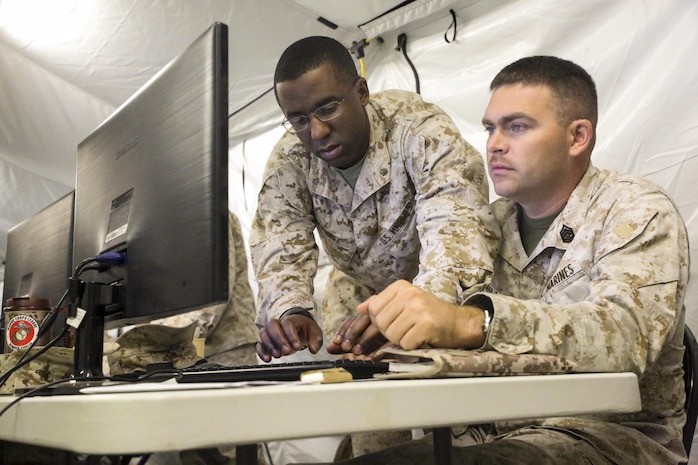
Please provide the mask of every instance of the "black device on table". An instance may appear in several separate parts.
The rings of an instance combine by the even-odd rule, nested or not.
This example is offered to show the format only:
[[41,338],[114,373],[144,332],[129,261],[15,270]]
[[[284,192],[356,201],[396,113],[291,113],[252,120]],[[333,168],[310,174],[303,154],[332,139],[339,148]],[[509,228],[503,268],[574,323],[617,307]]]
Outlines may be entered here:
[[114,378],[130,381],[160,381],[166,379],[175,378],[178,383],[236,382],[265,381],[297,381],[301,379],[301,375],[309,371],[336,368],[342,368],[349,372],[355,380],[372,378],[374,374],[389,373],[390,363],[381,361],[363,360],[335,359],[337,360],[321,360],[288,362],[252,365],[228,366],[222,364],[203,361],[192,366],[182,369],[176,369],[171,362],[149,364],[146,371],[125,374]]

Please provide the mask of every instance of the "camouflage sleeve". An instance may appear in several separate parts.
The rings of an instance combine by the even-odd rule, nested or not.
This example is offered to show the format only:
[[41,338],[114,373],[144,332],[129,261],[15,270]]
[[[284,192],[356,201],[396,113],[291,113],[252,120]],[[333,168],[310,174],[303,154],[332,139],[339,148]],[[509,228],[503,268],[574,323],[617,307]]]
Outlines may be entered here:
[[501,233],[488,206],[488,185],[482,156],[468,143],[463,139],[452,120],[443,113],[437,113],[417,126],[414,137],[405,137],[403,153],[411,154],[406,165],[416,189],[416,209],[418,229],[421,245],[419,274],[413,279],[414,284],[449,302],[462,302],[464,296],[476,290],[481,290],[490,278]]
[[[590,252],[588,269],[560,289],[553,288],[544,293],[540,300],[522,300],[515,298],[517,282],[522,282],[521,278],[510,280],[512,289],[497,289],[498,294],[486,294],[494,305],[494,317],[490,327],[486,348],[506,353],[537,353],[557,355],[576,362],[578,371],[632,371],[641,374],[655,361],[672,338],[682,320],[682,305],[688,273],[688,247],[686,229],[672,202],[661,192],[630,190],[626,193],[615,192],[620,198],[606,200],[611,206],[605,209],[605,220],[599,221],[594,238],[578,247]],[[595,221],[594,210],[589,210],[586,221]],[[562,260],[568,260],[575,250],[567,250]]]
[[247,255],[239,219],[231,212],[229,216],[229,298],[218,318],[217,324],[206,336],[206,356],[220,353],[247,344],[255,343],[259,340],[258,331],[254,324],[255,312],[254,297],[249,283]]
[[259,328],[292,307],[314,308],[313,281],[317,268],[318,249],[314,236],[315,225],[312,214],[312,203],[303,174],[298,166],[284,159],[275,148],[266,166],[263,184],[259,193],[257,209],[253,220],[250,238],[251,257],[258,286],[257,312],[256,323]]

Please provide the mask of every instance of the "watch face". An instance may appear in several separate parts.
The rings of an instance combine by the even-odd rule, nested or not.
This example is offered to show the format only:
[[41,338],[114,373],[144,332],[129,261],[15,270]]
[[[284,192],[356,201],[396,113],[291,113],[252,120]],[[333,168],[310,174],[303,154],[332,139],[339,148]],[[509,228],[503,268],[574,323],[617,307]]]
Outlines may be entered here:
[[483,334],[487,335],[490,327],[490,325],[492,318],[492,312],[488,309],[483,309],[484,315],[484,320],[482,326],[482,328]]

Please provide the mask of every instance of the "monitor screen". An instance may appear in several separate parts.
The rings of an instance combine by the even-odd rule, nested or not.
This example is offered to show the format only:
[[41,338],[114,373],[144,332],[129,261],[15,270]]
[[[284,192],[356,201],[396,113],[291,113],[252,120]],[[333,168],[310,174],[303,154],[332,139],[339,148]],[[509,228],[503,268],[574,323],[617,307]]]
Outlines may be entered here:
[[73,267],[79,266],[83,261],[107,252],[125,252],[126,262],[105,270],[87,270],[79,277],[81,281],[121,287],[119,302],[105,305],[106,328],[147,321],[228,300],[228,118],[228,37],[226,24],[216,23],[160,71],[78,145],[77,158]]
[[[72,248],[74,192],[70,192],[8,231],[3,298],[3,307],[11,298],[26,297],[48,300],[51,306],[57,305],[68,288],[68,279],[72,271]],[[2,337],[3,345],[6,338]],[[50,336],[56,336],[53,331]]]

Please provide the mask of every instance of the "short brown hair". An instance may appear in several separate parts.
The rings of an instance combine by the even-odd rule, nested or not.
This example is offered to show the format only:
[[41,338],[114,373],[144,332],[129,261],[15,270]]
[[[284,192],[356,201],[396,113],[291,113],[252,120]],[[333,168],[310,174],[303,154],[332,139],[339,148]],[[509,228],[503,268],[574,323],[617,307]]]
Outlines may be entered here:
[[598,109],[596,85],[590,75],[581,67],[571,61],[551,56],[530,56],[514,62],[502,69],[491,82],[490,87],[492,91],[501,86],[515,84],[547,86],[560,104],[557,113],[558,120],[563,127],[578,119],[587,119],[591,122],[595,131],[598,118]]

